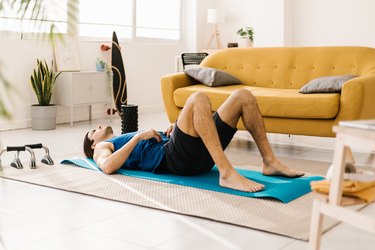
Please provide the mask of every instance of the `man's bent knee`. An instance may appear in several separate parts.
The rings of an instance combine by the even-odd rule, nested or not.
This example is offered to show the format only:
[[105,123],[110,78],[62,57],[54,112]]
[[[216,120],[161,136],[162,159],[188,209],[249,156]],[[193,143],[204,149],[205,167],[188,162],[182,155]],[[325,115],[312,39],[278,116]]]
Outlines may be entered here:
[[211,105],[211,103],[208,97],[205,93],[200,92],[196,92],[189,97],[188,102],[195,104],[204,105]]
[[249,90],[243,89],[237,89],[231,94],[236,97],[237,100],[239,100],[243,103],[255,103],[257,102],[255,97]]

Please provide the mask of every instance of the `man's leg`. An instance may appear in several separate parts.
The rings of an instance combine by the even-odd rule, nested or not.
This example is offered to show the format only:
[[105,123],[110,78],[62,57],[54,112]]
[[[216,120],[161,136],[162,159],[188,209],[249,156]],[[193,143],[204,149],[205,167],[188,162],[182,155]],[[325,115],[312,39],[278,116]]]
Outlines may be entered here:
[[250,92],[244,89],[241,89],[234,92],[223,104],[217,111],[222,120],[230,126],[236,127],[239,119],[241,116],[246,129],[249,131],[257,145],[263,159],[263,174],[268,175],[281,175],[291,177],[299,177],[305,174],[304,173],[290,169],[279,161],[278,161],[273,152],[268,140],[265,129],[262,116],[261,116],[255,97]]
[[202,140],[219,170],[220,176],[219,185],[225,187],[242,191],[255,192],[260,190],[264,187],[263,185],[252,181],[241,176],[233,167],[224,153],[220,141],[212,116],[211,109],[211,105],[210,101],[206,95],[201,93],[195,93],[189,98],[178,119],[177,126],[185,133],[195,137],[200,137]]

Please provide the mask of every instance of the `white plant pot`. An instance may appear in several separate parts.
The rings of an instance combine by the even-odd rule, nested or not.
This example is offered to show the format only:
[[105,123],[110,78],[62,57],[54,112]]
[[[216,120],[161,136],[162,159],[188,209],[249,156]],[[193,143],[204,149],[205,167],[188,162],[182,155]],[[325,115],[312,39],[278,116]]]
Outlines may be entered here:
[[56,118],[57,106],[55,105],[44,106],[36,105],[32,105],[31,108],[32,130],[52,130],[56,128]]
[[241,48],[248,47],[252,47],[253,45],[253,43],[248,39],[243,39],[245,38],[241,39],[240,39],[238,43],[238,47],[243,47]]

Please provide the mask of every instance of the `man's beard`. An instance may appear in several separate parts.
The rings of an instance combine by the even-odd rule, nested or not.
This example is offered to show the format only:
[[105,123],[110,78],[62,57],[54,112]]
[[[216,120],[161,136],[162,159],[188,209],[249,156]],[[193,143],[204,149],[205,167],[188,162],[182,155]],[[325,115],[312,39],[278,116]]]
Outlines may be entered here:
[[107,126],[105,129],[105,135],[113,134],[113,130],[111,126]]

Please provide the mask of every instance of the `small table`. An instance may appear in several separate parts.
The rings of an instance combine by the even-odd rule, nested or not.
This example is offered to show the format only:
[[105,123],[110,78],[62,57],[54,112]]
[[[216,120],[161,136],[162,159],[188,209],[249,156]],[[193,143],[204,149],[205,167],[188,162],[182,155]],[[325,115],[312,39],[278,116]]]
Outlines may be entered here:
[[340,122],[338,126],[333,128],[336,133],[335,153],[334,153],[332,178],[331,180],[328,201],[318,199],[314,199],[311,222],[309,247],[312,249],[320,249],[320,243],[322,230],[322,226],[324,215],[326,215],[370,232],[375,233],[375,219],[361,214],[355,211],[349,210],[341,206],[342,190],[342,185],[346,160],[350,152],[349,144],[354,147],[371,151],[375,150],[375,120],[359,120],[355,121]]

